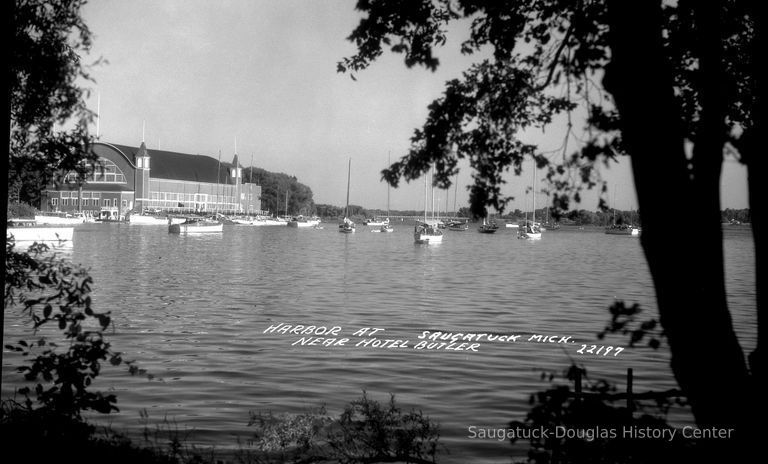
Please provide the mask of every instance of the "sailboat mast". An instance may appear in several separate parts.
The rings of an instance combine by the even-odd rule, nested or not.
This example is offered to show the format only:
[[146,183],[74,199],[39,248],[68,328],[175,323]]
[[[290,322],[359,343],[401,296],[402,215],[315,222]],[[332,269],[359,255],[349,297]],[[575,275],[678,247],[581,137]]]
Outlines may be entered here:
[[[388,182],[387,183],[387,218],[389,218],[390,214],[390,186]],[[388,153],[388,167],[390,164],[390,159],[391,153],[392,152]]]
[[[431,217],[434,222],[435,217],[434,208],[434,186],[432,186],[431,193]],[[433,182],[433,170],[431,170],[430,173],[430,184],[434,183]]]
[[533,204],[532,221],[533,225],[535,225],[535,221],[536,199],[535,180],[536,170],[535,161],[534,159],[533,173],[532,186]]
[[350,190],[351,170],[351,158],[349,158],[348,169],[348,181],[347,190],[346,201],[345,214],[345,218],[348,218],[349,216],[348,210],[349,206],[349,194]]
[[458,217],[456,206],[457,202],[457,197],[458,177],[458,173],[456,174],[455,183],[454,202],[454,217]]
[[427,221],[427,208],[428,194],[427,181],[428,173],[425,173],[425,199],[424,218],[424,222],[426,225]]

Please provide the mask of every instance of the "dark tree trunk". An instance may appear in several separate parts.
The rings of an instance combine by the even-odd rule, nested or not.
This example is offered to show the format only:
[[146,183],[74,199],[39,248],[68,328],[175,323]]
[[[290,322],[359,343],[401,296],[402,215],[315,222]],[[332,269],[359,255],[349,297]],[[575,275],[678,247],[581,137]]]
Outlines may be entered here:
[[[768,160],[765,153],[765,139],[768,104],[766,96],[768,81],[764,63],[759,57],[763,55],[768,45],[765,28],[766,22],[765,4],[760,0],[752,1],[751,13],[755,28],[755,34],[752,51],[751,73],[755,81],[754,107],[752,115],[753,125],[743,137],[743,145],[738,146],[748,170],[748,187],[750,211],[750,219],[752,227],[755,252],[755,266],[758,336],[756,349],[750,354],[749,362],[755,385],[755,390],[759,392],[768,391],[766,380],[765,354],[766,340],[766,290],[768,286],[768,267],[765,234],[768,226],[765,222],[768,218],[763,199],[768,198],[768,184],[763,178],[768,171]],[[763,414],[766,410],[765,397],[759,397],[759,409]]]
[[[642,222],[641,241],[654,283],[661,322],[670,345],[674,375],[688,398],[698,425],[736,428],[736,436],[744,436],[748,428],[744,422],[750,401],[749,377],[743,353],[734,332],[725,294],[719,195],[720,166],[722,162],[723,134],[723,109],[718,87],[721,76],[718,52],[718,35],[699,44],[700,62],[705,79],[702,85],[702,101],[708,106],[702,111],[694,155],[690,161],[685,155],[683,122],[674,100],[672,73],[663,48],[661,2],[610,0],[608,6],[612,61],[607,69],[604,84],[612,94],[620,114],[623,142],[631,157]],[[717,33],[717,4],[709,11],[697,2],[696,20],[699,34]],[[682,204],[697,221],[696,230],[688,232],[676,226],[680,218],[672,206]],[[724,441],[714,446],[708,457],[714,458],[722,452],[732,452],[734,443]]]

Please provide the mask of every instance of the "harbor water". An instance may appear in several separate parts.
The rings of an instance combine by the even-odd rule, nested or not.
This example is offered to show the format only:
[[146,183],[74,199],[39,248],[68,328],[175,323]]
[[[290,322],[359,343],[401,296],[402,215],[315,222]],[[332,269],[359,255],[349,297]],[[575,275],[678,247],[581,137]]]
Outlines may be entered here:
[[[541,379],[542,371],[561,372],[574,362],[585,367],[590,378],[610,380],[622,388],[627,367],[634,368],[634,392],[675,388],[666,351],[626,347],[626,339],[615,335],[599,341],[596,336],[610,319],[607,309],[616,299],[643,306],[646,318],[656,317],[654,292],[638,237],[608,236],[600,231],[569,228],[545,232],[541,242],[518,241],[515,229],[501,229],[495,234],[446,231],[443,243],[429,246],[413,244],[412,226],[395,222],[395,233],[374,233],[359,225],[356,234],[339,234],[334,223],[322,230],[279,227],[226,226],[223,233],[194,236],[169,235],[166,227],[123,224],[89,224],[76,227],[73,247],[63,255],[92,270],[95,309],[112,313],[115,332],[107,334],[114,347],[157,378],[131,377],[120,368],[105,368],[94,387],[117,394],[120,412],[102,419],[118,430],[138,436],[144,424],[139,414],[146,409],[149,423],[167,418],[189,433],[189,442],[233,450],[255,431],[248,427],[249,411],[297,414],[325,405],[328,414],[339,416],[345,405],[363,395],[385,403],[391,393],[402,410],[417,409],[439,424],[442,450],[437,462],[508,462],[511,455],[524,456],[527,443],[470,438],[469,427],[505,428],[511,420],[525,420],[530,395],[551,385]],[[756,335],[753,245],[749,228],[725,229],[725,252],[729,303],[743,348],[753,349]],[[484,339],[462,346],[418,345],[436,332],[498,335],[504,339]],[[3,397],[8,399],[22,382],[14,368],[23,362],[15,353],[4,350]],[[4,337],[6,344],[30,333],[29,325],[17,310],[6,311]],[[331,347],[302,333],[310,326],[329,328],[322,338],[349,339]],[[582,344],[625,348],[600,355],[585,353]],[[691,420],[681,410],[673,420]]]

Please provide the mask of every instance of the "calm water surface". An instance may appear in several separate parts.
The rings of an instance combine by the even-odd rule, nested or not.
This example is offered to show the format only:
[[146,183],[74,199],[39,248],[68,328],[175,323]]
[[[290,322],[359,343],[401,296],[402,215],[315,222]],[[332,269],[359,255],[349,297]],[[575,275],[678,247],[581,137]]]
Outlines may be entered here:
[[[511,228],[490,236],[475,231],[447,232],[442,245],[414,246],[410,226],[395,223],[395,234],[372,234],[363,226],[353,235],[339,234],[334,223],[321,230],[268,227],[226,226],[224,233],[207,236],[170,236],[165,227],[98,224],[79,226],[68,258],[93,270],[97,308],[112,311],[117,333],[111,336],[112,345],[162,380],[132,378],[115,369],[106,369],[96,386],[116,392],[121,412],[108,420],[121,431],[140,432],[139,410],[147,409],[151,422],[174,418],[180,428],[192,430],[191,442],[235,449],[237,437],[248,438],[248,410],[298,414],[324,404],[333,416],[365,390],[371,398],[386,402],[391,392],[403,409],[418,408],[441,425],[441,442],[450,453],[442,455],[439,462],[509,462],[509,456],[525,454],[525,444],[513,449],[506,441],[468,439],[468,426],[503,428],[511,420],[524,420],[530,394],[548,387],[540,378],[541,369],[561,371],[573,361],[583,364],[591,377],[611,380],[623,387],[626,367],[634,367],[637,391],[675,387],[665,353],[633,348],[607,358],[576,353],[581,343],[622,345],[622,337],[598,342],[595,336],[609,319],[606,309],[616,298],[639,303],[655,316],[653,290],[638,238],[605,235],[601,231],[565,230],[545,232],[542,242],[519,241]],[[755,347],[753,248],[749,229],[728,230],[725,242],[729,301],[744,348]],[[377,338],[410,340],[408,348],[291,346],[300,337],[264,331],[278,323],[342,327],[342,336],[359,341],[351,335],[360,328],[381,328]],[[517,343],[484,342],[477,351],[413,350],[422,331],[468,332],[522,335]],[[4,352],[3,397],[11,395],[19,358]],[[575,343],[566,345],[525,342],[533,334],[570,336]],[[27,331],[17,315],[7,315],[5,340],[14,339]],[[689,420],[684,412],[674,416],[679,421]]]

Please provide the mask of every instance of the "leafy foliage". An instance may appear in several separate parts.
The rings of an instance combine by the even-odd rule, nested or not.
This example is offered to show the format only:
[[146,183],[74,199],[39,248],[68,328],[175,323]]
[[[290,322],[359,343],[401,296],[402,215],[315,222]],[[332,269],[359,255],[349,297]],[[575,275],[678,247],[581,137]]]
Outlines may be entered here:
[[652,319],[642,322],[637,321],[637,316],[643,309],[636,303],[631,306],[627,307],[623,301],[616,301],[608,308],[611,315],[611,320],[607,326],[598,334],[598,338],[602,340],[607,334],[620,334],[629,337],[628,345],[632,347],[647,338],[647,344],[650,348],[657,349],[660,347],[665,336],[658,320]]
[[251,413],[250,425],[258,428],[251,443],[253,450],[243,450],[241,460],[245,462],[266,463],[289,462],[317,462],[362,463],[391,462],[434,463],[438,450],[439,429],[419,411],[403,412],[395,403],[393,395],[388,403],[383,404],[371,399],[363,392],[362,398],[351,402],[336,421],[323,408],[296,415],[264,413]]
[[85,106],[86,91],[77,84],[78,80],[91,81],[90,77],[80,57],[91,49],[91,33],[79,13],[86,0],[63,0],[54,2],[45,0],[19,0],[15,2],[13,41],[9,46],[11,51],[8,66],[11,114],[10,149],[8,180],[10,198],[33,204],[38,203],[40,190],[53,181],[60,182],[68,171],[85,176],[87,159],[96,164],[97,158],[88,148],[93,140],[87,129],[93,115]]
[[32,219],[37,214],[37,210],[33,207],[25,203],[16,202],[12,202],[8,204],[7,213],[8,217],[15,218],[25,218]]
[[[678,396],[661,393],[652,395],[650,399],[633,401],[631,409],[616,403],[626,400],[615,397],[616,386],[603,380],[591,382],[584,368],[572,364],[561,376],[573,383],[578,375],[585,380],[583,394],[577,394],[567,385],[554,385],[548,389],[531,395],[530,402],[532,407],[525,420],[510,422],[510,428],[550,431],[547,437],[540,434],[530,434],[528,462],[539,463],[587,463],[600,462],[623,463],[656,463],[663,457],[663,462],[679,462],[693,457],[692,451],[695,447],[695,440],[679,440],[639,439],[624,435],[622,430],[635,428],[672,429],[666,419],[671,406],[684,406],[686,401]],[[557,376],[553,373],[544,372],[541,377],[552,382]],[[571,436],[566,435],[562,430],[571,430]],[[610,430],[616,433],[611,437]],[[512,443],[520,440],[513,438]]]
[[[471,66],[461,78],[446,82],[443,95],[429,106],[429,113],[422,127],[414,131],[409,152],[382,172],[382,178],[396,187],[401,178],[409,181],[420,177],[432,166],[436,167],[435,186],[448,187],[461,159],[469,160],[474,181],[470,189],[471,214],[484,218],[490,205],[501,212],[512,198],[502,194],[505,173],[511,170],[518,176],[526,158],[546,172],[555,218],[568,209],[571,200],[580,202],[582,189],[600,186],[602,194],[600,206],[605,209],[607,186],[596,167],[626,153],[619,127],[620,118],[611,95],[600,82],[611,60],[606,2],[584,0],[525,2],[490,2],[475,0],[377,0],[360,0],[356,8],[366,14],[348,38],[357,48],[357,53],[338,62],[338,71],[355,76],[388,50],[403,55],[406,67],[420,65],[433,71],[439,64],[434,51],[445,44],[449,24],[463,19],[470,22],[470,38],[460,45],[466,55],[488,50],[491,56]],[[692,1],[665,5],[665,47],[673,67],[677,87],[676,101],[688,129],[687,136],[695,139],[700,110],[701,71],[695,50],[697,42]],[[752,58],[748,55],[753,29],[749,11],[736,1],[725,1],[721,9],[726,24],[723,43],[727,71],[724,82],[729,108],[729,127],[749,127],[754,83],[749,73]],[[532,131],[558,130],[563,145],[549,153],[524,140]],[[731,144],[738,145],[739,131],[731,131]],[[573,127],[576,118],[586,121],[582,130]]]
[[50,252],[47,245],[37,243],[22,252],[15,250],[13,241],[8,241],[6,248],[4,308],[20,308],[32,323],[35,335],[45,327],[52,325],[61,332],[65,346],[60,351],[58,343],[41,336],[31,340],[20,340],[14,344],[7,344],[4,348],[21,354],[28,359],[28,364],[18,368],[26,380],[38,383],[33,387],[23,387],[18,392],[26,397],[26,406],[32,410],[34,397],[39,407],[64,416],[78,418],[82,411],[89,410],[105,413],[118,410],[115,396],[92,391],[91,386],[105,362],[115,366],[126,364],[131,374],[145,373],[132,362],[124,360],[121,353],[113,350],[103,333],[113,324],[109,312],[97,312],[92,305],[91,293],[92,279],[87,270],[72,264]]

